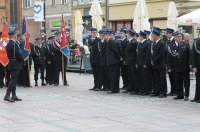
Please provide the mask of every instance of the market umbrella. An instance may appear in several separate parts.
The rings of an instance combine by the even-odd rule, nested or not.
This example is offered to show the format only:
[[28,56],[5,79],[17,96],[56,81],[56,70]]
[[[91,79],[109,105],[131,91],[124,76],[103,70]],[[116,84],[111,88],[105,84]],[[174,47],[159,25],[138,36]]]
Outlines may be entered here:
[[200,12],[200,9],[197,10],[182,16],[177,19],[177,24],[180,25],[195,25],[200,24],[200,14],[199,16]]
[[138,0],[137,3],[134,13],[134,17],[133,26],[134,30],[138,33],[139,33],[141,29],[141,31],[148,30],[149,32],[150,28],[150,24],[149,19],[148,12],[145,0]]
[[170,28],[175,30],[176,32],[178,30],[178,26],[177,21],[178,13],[175,3],[171,1],[169,4],[168,10],[167,21],[167,28]]
[[93,2],[91,6],[91,8],[89,14],[90,15],[92,16],[92,26],[93,28],[97,28],[98,32],[99,31],[101,30],[103,25],[103,21],[101,17],[102,14],[103,16],[103,14],[100,4],[98,0],[93,0]]
[[75,14],[75,36],[74,34],[75,39],[81,47],[82,45],[83,47],[83,43],[82,40],[83,42],[83,37],[82,36],[83,30],[84,28],[82,24],[83,24],[83,21],[82,16],[80,11],[76,11]]

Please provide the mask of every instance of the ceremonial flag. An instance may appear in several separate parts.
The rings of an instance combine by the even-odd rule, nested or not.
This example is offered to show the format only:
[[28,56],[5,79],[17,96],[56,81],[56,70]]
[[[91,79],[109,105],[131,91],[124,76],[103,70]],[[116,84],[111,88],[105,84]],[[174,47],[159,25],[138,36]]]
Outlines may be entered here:
[[61,40],[60,51],[67,57],[69,57],[70,53],[69,46],[68,38],[66,34],[66,30],[65,26],[64,17],[62,13],[62,19],[61,34]]
[[27,18],[23,17],[22,30],[22,31],[23,40],[20,45],[21,49],[21,53],[24,60],[27,60],[29,56],[30,50],[31,52],[30,48],[29,37],[27,24],[26,19]]
[[7,25],[4,21],[3,29],[0,42],[0,62],[5,68],[7,64],[8,64],[9,60],[7,56],[7,53],[5,48],[7,44],[8,40],[8,34]]

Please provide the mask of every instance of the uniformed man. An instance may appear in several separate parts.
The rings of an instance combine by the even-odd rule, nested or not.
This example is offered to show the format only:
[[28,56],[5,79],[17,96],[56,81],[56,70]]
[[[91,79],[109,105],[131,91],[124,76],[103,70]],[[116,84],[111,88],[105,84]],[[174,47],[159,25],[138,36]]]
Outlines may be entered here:
[[152,37],[154,41],[152,48],[151,61],[152,67],[153,65],[154,73],[155,83],[155,87],[153,92],[155,92],[150,96],[154,97],[155,96],[159,96],[161,98],[167,97],[167,89],[166,72],[166,46],[162,39],[161,41],[160,35],[161,31],[159,28],[153,27]]
[[[5,101],[13,102],[18,101],[22,101],[22,99],[18,98],[16,94],[16,86],[18,78],[21,68],[21,63],[24,64],[24,61],[21,55],[20,50],[20,49],[16,43],[16,36],[14,31],[10,31],[9,34],[9,39],[10,39],[6,47],[7,55],[9,60],[8,67],[8,71],[9,69],[11,73],[11,77],[6,94],[4,98]],[[12,98],[10,98],[10,94],[12,91]]]
[[[55,32],[55,42],[54,40],[52,47],[53,45],[53,49],[52,50],[54,54],[54,64],[55,64],[57,65],[54,65],[55,71],[54,85],[57,86],[59,85],[59,81],[60,71],[64,77],[63,79],[64,81],[64,86],[69,86],[69,85],[66,78],[66,74],[67,58],[62,53],[60,50],[59,46],[61,45],[61,36],[60,32]],[[64,63],[63,65],[61,64]]]
[[[189,44],[183,41],[182,40],[182,36],[178,31],[174,33],[174,39],[175,41],[170,45],[169,50],[170,55],[169,60],[169,71],[173,71],[174,73],[175,84],[177,92],[177,97],[173,98],[176,99],[183,99],[186,101],[190,100],[189,99],[190,77],[190,73],[189,75],[190,69],[190,49]],[[184,89],[185,87],[185,91],[184,93]],[[185,95],[185,99],[184,97]]]
[[[151,91],[151,72],[150,74],[151,70],[150,68],[151,63],[150,59],[151,51],[151,45],[147,39],[146,38],[147,34],[144,32],[140,31],[139,36],[140,43],[139,44],[137,48],[137,65],[136,67],[138,68],[139,80],[139,95],[144,95],[142,96],[148,95]],[[137,90],[136,92],[138,92]]]
[[54,53],[52,52],[53,48],[53,47],[52,45],[55,38],[56,37],[52,36],[48,38],[48,44],[46,46],[47,51],[46,66],[46,83],[50,85],[54,84],[54,72],[55,74],[54,69]]
[[110,88],[110,80],[108,70],[107,64],[107,60],[106,51],[107,43],[108,42],[104,41],[104,35],[103,31],[104,29],[100,31],[99,32],[101,41],[99,41],[100,53],[100,82],[102,83],[100,83],[103,87],[102,91],[108,91]]
[[191,102],[195,102],[200,103],[200,38],[198,38],[194,40],[194,43],[192,47],[191,60],[192,67],[193,69],[194,74],[195,72],[196,80],[196,87],[195,96],[193,100],[191,100]]
[[122,89],[124,90],[128,89],[128,70],[127,66],[124,64],[125,57],[126,58],[125,54],[125,50],[129,41],[128,40],[126,37],[126,28],[122,28],[120,31],[121,45],[121,47],[123,55],[123,62],[122,60],[120,66],[121,70],[121,74],[123,82],[123,86]]
[[35,86],[38,86],[38,75],[40,70],[41,76],[42,84],[40,85],[45,86],[47,85],[44,83],[44,69],[45,65],[46,53],[46,49],[44,45],[42,45],[42,39],[39,37],[35,39],[36,41],[36,45],[34,47],[34,66],[35,72],[34,74]]
[[136,65],[137,53],[136,51],[137,47],[138,44],[136,39],[134,38],[136,33],[135,31],[131,30],[129,30],[128,33],[128,43],[125,50],[125,57],[126,55],[125,61],[125,65],[127,65],[128,69],[128,89],[123,93],[131,92],[133,94],[134,91],[137,91],[138,87],[138,72],[136,67],[134,66]]
[[120,70],[120,61],[121,57],[119,51],[115,42],[115,41],[110,38],[110,31],[108,30],[106,31],[104,31],[104,41],[108,42],[107,43],[106,51],[107,59],[107,63],[109,72],[110,82],[110,91],[107,93],[110,94],[119,93],[119,86]]
[[89,48],[90,52],[90,61],[92,69],[94,80],[94,86],[92,89],[88,89],[91,90],[100,89],[100,52],[99,41],[102,41],[98,38],[97,37],[97,30],[96,28],[92,28],[91,31],[91,37],[88,41]]
[[[149,80],[150,82],[151,87],[150,88],[150,94],[154,93],[153,92],[153,90],[155,86],[155,80],[153,74],[153,69],[151,64],[150,67],[149,65],[151,79]],[[153,42],[150,37],[151,33],[150,31],[146,30],[144,30],[144,32],[146,35],[146,40],[149,42],[150,46],[151,48],[153,44]]]
[[[168,57],[171,57],[171,52],[170,54],[171,50],[170,48],[174,46],[170,46],[176,41],[174,41],[174,37],[173,36],[174,30],[169,28],[167,28],[166,31],[166,35],[167,39],[168,39],[166,43],[167,47],[167,52],[168,50],[167,55],[168,53],[167,57],[168,58],[167,61],[168,64],[168,59],[171,59]],[[168,73],[171,86],[171,90],[169,94],[167,95],[174,96],[176,95],[175,81],[174,78],[174,72],[170,70],[168,70]]]

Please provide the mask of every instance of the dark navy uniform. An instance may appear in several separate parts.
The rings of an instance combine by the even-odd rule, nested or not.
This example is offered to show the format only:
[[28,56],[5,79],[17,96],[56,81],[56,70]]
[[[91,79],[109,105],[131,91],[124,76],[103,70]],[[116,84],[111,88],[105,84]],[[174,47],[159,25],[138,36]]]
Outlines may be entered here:
[[37,84],[39,71],[40,69],[41,74],[42,86],[46,86],[46,84],[44,82],[44,69],[45,65],[46,53],[46,49],[44,45],[40,44],[41,45],[35,45],[34,48],[34,56],[33,54],[34,58],[34,63],[35,75],[34,73],[35,86],[39,85]]
[[[15,41],[11,40],[10,40],[7,45],[6,47],[7,55],[9,60],[8,67],[8,71],[9,69],[11,73],[11,77],[6,94],[4,98],[5,101],[9,101],[12,102],[17,101],[21,101],[21,99],[19,99],[16,95],[16,86],[19,74],[22,67],[21,66],[22,63],[24,63],[24,61],[21,55],[19,46],[17,45]],[[9,34],[9,35],[13,35],[16,33],[12,32],[10,33]],[[10,98],[10,94],[12,91],[12,99]]]
[[[151,50],[151,46],[147,40],[143,40],[145,41],[139,43],[137,53],[137,61],[139,76],[139,88],[140,94],[144,95],[148,95],[151,90],[151,76],[150,71],[151,73],[150,64],[151,66],[150,60]],[[142,67],[145,66],[144,65],[148,67],[146,68]]]
[[193,101],[200,103],[200,39],[198,38],[199,39],[195,39],[194,42],[192,49],[191,60],[192,68],[197,68],[197,72],[195,73],[196,77],[196,88],[194,100],[191,101],[195,102]]
[[90,53],[90,61],[91,65],[94,78],[94,85],[93,89],[90,90],[96,89],[100,89],[100,52],[99,41],[102,41],[98,38],[93,38],[92,40],[92,38],[88,40],[89,47]]
[[[121,70],[121,74],[123,82],[123,88],[127,88],[128,86],[128,69],[127,65],[124,65],[124,61],[122,61],[121,62],[120,66]],[[121,48],[122,52],[123,56],[122,54],[124,60],[125,60],[126,56],[125,51],[127,46],[129,42],[127,38],[123,38],[125,39],[121,40]]]
[[99,43],[100,47],[100,67],[101,71],[100,76],[101,74],[101,79],[100,79],[101,81],[101,85],[103,85],[103,90],[107,90],[105,91],[109,90],[110,86],[109,85],[110,81],[108,69],[107,62],[107,57],[106,52],[107,42],[103,40],[104,41],[100,41]]
[[[57,65],[54,65],[55,71],[54,85],[57,86],[59,85],[59,79],[60,71],[64,76],[63,81],[64,79],[64,85],[68,86],[66,85],[68,85],[66,77],[66,71],[67,61],[67,57],[64,56],[60,50],[55,44],[54,42],[52,45],[53,49],[52,47],[52,51],[54,54],[54,64],[55,64]],[[64,68],[63,66],[64,72],[62,69],[62,57],[64,60]],[[55,41],[60,44],[61,44],[61,42],[57,40]]]
[[[167,88],[166,71],[166,46],[162,39],[158,39],[157,41],[153,43],[151,54],[151,61],[153,68],[154,72],[155,86],[153,93],[154,92],[152,96],[159,96],[160,98],[167,97]],[[160,36],[161,30],[159,28],[155,28],[155,26],[152,33],[157,36]]]
[[[169,59],[169,69],[172,69],[174,73],[175,83],[176,88],[177,92],[177,97],[174,99],[183,99],[185,95],[185,97],[187,98],[189,97],[190,79],[190,74],[189,76],[190,68],[190,61],[189,63],[190,55],[190,48],[188,43],[182,41],[182,42],[179,43],[177,42],[172,43],[169,50],[171,55]],[[185,87],[185,94],[184,93],[183,87],[184,89]],[[183,85],[184,83],[184,87]]]
[[46,63],[46,82],[51,85],[54,83],[54,53],[52,52],[53,48],[53,43],[50,43],[46,45],[47,54]]
[[[137,71],[138,73],[136,66],[135,68],[136,63],[137,53],[136,51],[138,42],[137,44],[137,41],[133,38],[130,40],[129,41],[129,42],[126,48],[125,53],[126,56],[125,61],[126,66],[127,64],[128,70],[128,88],[127,92],[131,92],[139,90],[138,89],[138,75]],[[135,34],[134,31],[132,31],[133,37],[134,35]],[[129,32],[131,32],[130,30]]]
[[110,90],[112,91],[108,93],[119,93],[119,86],[120,70],[120,61],[121,57],[118,49],[116,44],[114,40],[110,39],[109,38],[107,45],[106,51],[107,59],[107,63],[109,72],[110,80]]

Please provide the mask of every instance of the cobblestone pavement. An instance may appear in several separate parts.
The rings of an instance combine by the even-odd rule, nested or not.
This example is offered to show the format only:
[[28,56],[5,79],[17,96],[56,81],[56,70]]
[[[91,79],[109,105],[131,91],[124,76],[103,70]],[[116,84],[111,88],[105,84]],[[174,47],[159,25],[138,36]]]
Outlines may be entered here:
[[[172,97],[170,97],[163,99],[147,97],[135,96],[123,93],[112,95],[108,95],[104,92],[97,92],[87,90],[93,86],[92,75],[80,75],[76,73],[67,73],[67,75],[70,86],[66,87],[61,85],[57,87],[52,86],[25,88],[17,88],[18,96],[22,98],[22,102],[9,103],[3,101],[3,99],[6,89],[0,89],[0,98],[3,98],[0,102],[0,132],[189,132],[200,132],[200,104],[182,101],[174,101]],[[191,94],[190,99],[194,98],[194,89],[195,83],[193,79],[191,82]]]

